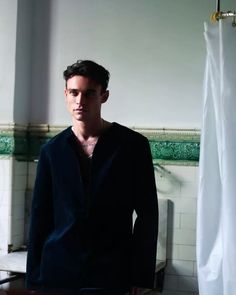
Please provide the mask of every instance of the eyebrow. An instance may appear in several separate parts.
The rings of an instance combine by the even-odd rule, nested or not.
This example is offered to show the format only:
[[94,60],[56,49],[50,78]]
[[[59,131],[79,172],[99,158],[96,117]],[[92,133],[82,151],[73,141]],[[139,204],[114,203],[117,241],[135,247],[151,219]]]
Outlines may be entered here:
[[[82,91],[77,88],[65,88],[69,91]],[[92,88],[88,88],[90,89],[86,89],[85,92],[87,91],[91,91],[95,92],[96,90]]]
[[79,91],[79,89],[73,88],[65,88],[69,91]]

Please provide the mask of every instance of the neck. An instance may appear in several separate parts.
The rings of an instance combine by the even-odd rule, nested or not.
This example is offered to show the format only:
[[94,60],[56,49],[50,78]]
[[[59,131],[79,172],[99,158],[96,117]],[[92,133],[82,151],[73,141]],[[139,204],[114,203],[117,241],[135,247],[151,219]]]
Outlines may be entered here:
[[77,121],[73,122],[73,126],[72,128],[74,132],[78,139],[79,139],[82,141],[87,140],[90,138],[98,138],[102,132],[104,127],[104,122],[102,118],[99,118],[99,119],[93,122],[88,122],[90,123],[79,121]]

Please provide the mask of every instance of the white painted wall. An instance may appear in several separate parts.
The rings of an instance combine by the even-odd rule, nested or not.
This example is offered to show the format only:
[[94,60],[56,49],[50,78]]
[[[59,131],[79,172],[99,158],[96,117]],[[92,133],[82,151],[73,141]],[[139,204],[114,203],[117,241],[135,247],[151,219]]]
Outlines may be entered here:
[[33,1],[25,0],[9,0],[11,1],[0,0],[0,123],[8,124],[9,123],[20,123],[25,124],[29,122],[29,108],[31,80],[31,54],[32,50],[31,46],[32,40],[31,35],[32,23],[31,19],[33,11],[32,10],[32,5]]
[[16,39],[17,5],[17,0],[6,1],[4,0],[0,0],[0,123],[13,123],[14,94],[15,74],[15,61],[16,43]]
[[[62,76],[64,68],[78,59],[92,59],[102,64],[110,70],[111,74],[110,90],[111,94],[110,99],[104,107],[104,117],[112,121],[115,120],[130,126],[149,127],[176,127],[199,128],[201,124],[201,113],[202,87],[205,64],[205,46],[203,34],[203,21],[210,21],[210,15],[215,9],[215,1],[195,0],[121,0],[117,1],[103,0],[69,0],[41,0],[37,4],[35,23],[35,40],[33,80],[33,98],[31,122],[37,123],[64,124],[70,124],[70,119],[66,112],[63,95],[64,82]],[[236,8],[233,0],[224,1],[224,6],[227,10]]]
[[[104,117],[112,121],[118,121],[128,126],[145,127],[173,127],[200,128],[201,122],[202,87],[205,63],[205,46],[203,34],[203,21],[209,21],[210,15],[215,9],[215,1],[196,0],[121,0],[117,1],[103,0],[69,0],[43,0],[39,1],[27,0],[0,1],[0,123],[28,123],[70,124],[70,118],[65,109],[63,93],[64,82],[62,76],[64,68],[78,59],[89,58],[101,63],[111,71],[110,91],[111,95],[109,100],[104,107]],[[235,0],[223,0],[221,5],[223,10],[235,10]],[[35,6],[32,12],[32,2]],[[30,34],[33,26],[33,35]]]

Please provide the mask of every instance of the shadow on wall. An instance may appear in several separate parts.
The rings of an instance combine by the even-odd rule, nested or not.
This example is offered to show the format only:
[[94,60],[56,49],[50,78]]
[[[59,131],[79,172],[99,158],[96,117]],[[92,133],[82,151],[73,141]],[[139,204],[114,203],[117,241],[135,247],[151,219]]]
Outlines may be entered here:
[[50,85],[49,76],[50,54],[51,26],[51,17],[52,5],[51,0],[41,0],[39,1],[34,1],[33,10],[33,27],[32,38],[33,42],[32,47],[32,78],[30,99],[31,103],[30,110],[30,116],[29,121],[35,123],[43,123],[48,122],[49,94],[49,83]]
[[24,0],[19,0],[17,8],[17,24],[16,41],[15,74],[14,104],[14,123],[27,124],[29,119],[29,112],[31,80],[31,74],[32,64],[31,60],[32,54],[32,33],[33,25],[32,27],[33,17],[33,2]]
[[[177,176],[172,173],[167,169],[164,167],[160,165],[154,165],[155,174],[157,177],[157,189],[158,195],[165,196],[171,196],[176,195],[176,193],[181,185],[183,181],[180,177]],[[163,181],[158,181],[161,179]]]

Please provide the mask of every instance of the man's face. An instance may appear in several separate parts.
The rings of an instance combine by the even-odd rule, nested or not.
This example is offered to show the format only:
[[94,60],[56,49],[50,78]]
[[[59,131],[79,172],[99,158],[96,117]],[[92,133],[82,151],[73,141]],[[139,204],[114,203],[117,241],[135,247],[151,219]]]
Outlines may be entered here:
[[93,80],[89,78],[82,76],[73,76],[72,78],[68,79],[66,87],[64,91],[68,110],[72,116],[74,120],[86,122],[95,120],[101,117],[101,104],[105,102],[108,99],[109,93],[108,91],[102,91],[102,87]]

